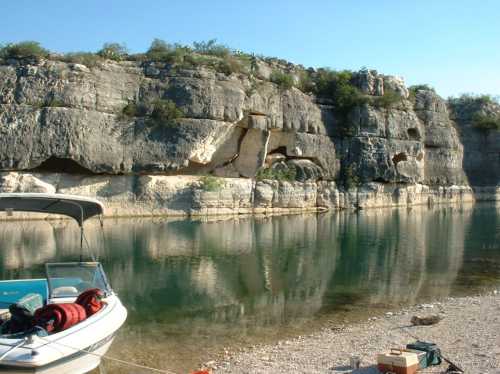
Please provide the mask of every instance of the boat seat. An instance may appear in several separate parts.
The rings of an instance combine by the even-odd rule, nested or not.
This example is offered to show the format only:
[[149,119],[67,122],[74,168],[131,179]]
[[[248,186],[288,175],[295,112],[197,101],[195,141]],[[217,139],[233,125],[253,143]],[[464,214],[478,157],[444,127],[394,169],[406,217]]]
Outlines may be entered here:
[[0,320],[4,320],[3,321],[10,319],[10,313],[9,309],[0,309]]
[[74,297],[78,296],[79,292],[76,287],[70,286],[62,286],[60,287],[54,288],[52,291],[52,295],[50,296],[57,297]]

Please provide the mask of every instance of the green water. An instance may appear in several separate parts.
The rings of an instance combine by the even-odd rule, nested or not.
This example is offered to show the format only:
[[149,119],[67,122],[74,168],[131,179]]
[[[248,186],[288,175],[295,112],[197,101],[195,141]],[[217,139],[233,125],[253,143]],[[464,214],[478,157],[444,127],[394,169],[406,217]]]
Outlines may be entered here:
[[[102,261],[112,284],[129,311],[129,318],[112,347],[110,354],[163,368],[186,372],[202,362],[220,356],[226,347],[234,348],[308,333],[324,326],[332,326],[410,304],[453,296],[479,293],[500,285],[500,207],[492,205],[403,209],[369,210],[356,213],[336,213],[259,218],[230,219],[208,222],[192,220],[140,219],[105,220],[103,241],[97,222],[89,222],[86,231],[90,246]],[[0,226],[0,271],[3,279],[40,276],[45,262],[77,260],[79,239],[76,225],[68,221],[24,221],[20,222],[2,222]],[[130,370],[111,366],[110,373],[140,373],[137,369]]]

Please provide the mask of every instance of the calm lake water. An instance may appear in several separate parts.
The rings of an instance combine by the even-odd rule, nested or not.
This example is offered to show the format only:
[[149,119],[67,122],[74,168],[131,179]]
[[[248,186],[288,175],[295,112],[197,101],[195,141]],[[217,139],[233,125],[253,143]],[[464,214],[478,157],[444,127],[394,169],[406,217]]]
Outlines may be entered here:
[[[308,333],[322,327],[352,321],[405,305],[459,295],[479,293],[500,285],[500,206],[479,204],[475,206],[372,210],[355,213],[338,213],[299,215],[264,218],[243,218],[206,222],[198,220],[130,219],[105,220],[103,237],[98,222],[88,222],[86,233],[90,246],[103,263],[113,286],[129,310],[129,318],[110,351],[112,355],[162,368],[185,372],[223,353],[225,347],[245,346]],[[24,221],[0,223],[0,271],[3,279],[41,276],[44,262],[78,260],[79,238],[76,224],[68,221]],[[136,369],[130,369],[108,365],[111,373],[141,373]]]

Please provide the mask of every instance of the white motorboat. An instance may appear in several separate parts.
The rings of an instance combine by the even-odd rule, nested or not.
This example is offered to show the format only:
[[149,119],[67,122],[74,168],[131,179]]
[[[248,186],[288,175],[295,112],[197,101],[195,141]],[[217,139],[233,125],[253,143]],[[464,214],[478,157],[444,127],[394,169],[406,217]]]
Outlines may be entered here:
[[[127,311],[109,285],[101,264],[95,261],[84,263],[82,253],[78,262],[46,264],[46,278],[38,279],[0,280],[0,303],[2,322],[0,326],[0,373],[41,373],[74,374],[85,373],[99,366],[102,357],[110,347],[115,335],[126,319]],[[83,224],[88,218],[103,214],[103,205],[97,200],[72,195],[27,193],[2,193],[0,197],[0,212],[35,212],[68,216],[76,220],[81,229],[81,248],[83,243]]]

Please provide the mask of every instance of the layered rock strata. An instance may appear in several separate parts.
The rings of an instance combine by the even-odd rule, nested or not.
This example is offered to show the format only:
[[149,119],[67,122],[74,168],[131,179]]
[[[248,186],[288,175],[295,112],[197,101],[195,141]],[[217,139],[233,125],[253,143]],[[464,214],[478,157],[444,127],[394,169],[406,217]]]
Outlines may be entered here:
[[[10,61],[0,67],[0,192],[35,191],[70,193],[96,197],[107,202],[109,215],[164,215],[221,214],[393,206],[497,199],[500,175],[498,130],[486,135],[473,128],[466,113],[450,114],[445,101],[430,90],[419,90],[411,96],[401,79],[366,70],[356,74],[356,83],[363,94],[373,98],[382,97],[389,90],[399,96],[397,103],[386,108],[369,102],[355,107],[346,118],[337,115],[331,102],[306,94],[295,88],[285,90],[267,80],[263,72],[272,69],[260,60],[256,75],[232,74],[228,76],[202,67],[186,70],[163,64],[132,62],[107,62],[92,68],[76,64],[44,60],[37,62]],[[128,117],[122,114],[123,108],[130,103],[152,102],[157,99],[173,100],[185,116],[169,126],[149,126],[146,116]],[[296,181],[256,180],[260,170],[266,167],[294,171]],[[201,176],[210,174],[219,177],[218,187],[214,192],[207,189]]]
[[[458,186],[432,187],[422,184],[406,184],[392,185],[374,182],[346,191],[337,187],[335,182],[323,181],[293,182],[265,180],[257,182],[248,178],[224,178],[221,186],[215,191],[205,191],[203,177],[191,176],[136,175],[124,176],[77,176],[68,174],[11,172],[1,174],[0,181],[2,192],[37,192],[74,194],[99,198],[106,206],[106,216],[177,216],[243,214],[278,214],[290,212],[344,209],[361,209],[377,207],[407,207],[415,205],[428,205],[448,203],[470,203],[478,199],[495,201],[500,195],[500,188],[485,187],[475,191],[470,187]],[[20,213],[16,213],[16,217],[23,217]]]

